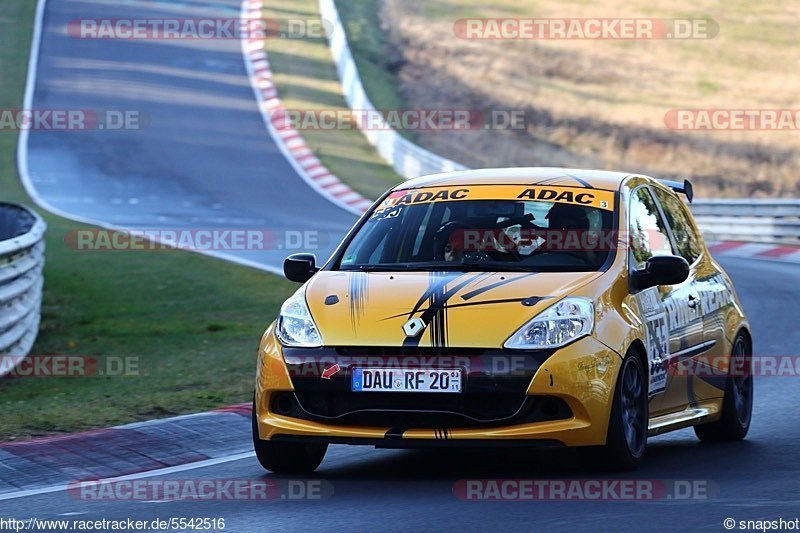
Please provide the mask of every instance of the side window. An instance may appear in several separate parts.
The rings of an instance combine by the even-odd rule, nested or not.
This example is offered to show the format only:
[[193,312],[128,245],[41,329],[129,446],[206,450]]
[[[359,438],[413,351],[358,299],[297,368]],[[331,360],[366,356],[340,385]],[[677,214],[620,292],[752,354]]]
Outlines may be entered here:
[[631,264],[637,269],[643,268],[647,260],[654,256],[669,255],[673,254],[668,232],[657,208],[655,201],[646,187],[642,187],[635,191],[631,198],[629,215],[630,221],[630,233],[629,238],[631,257]]
[[676,197],[672,194],[659,189],[655,189],[655,193],[662,207],[674,237],[681,256],[686,259],[691,264],[700,256],[702,249],[699,238],[691,222],[690,216],[685,205]]

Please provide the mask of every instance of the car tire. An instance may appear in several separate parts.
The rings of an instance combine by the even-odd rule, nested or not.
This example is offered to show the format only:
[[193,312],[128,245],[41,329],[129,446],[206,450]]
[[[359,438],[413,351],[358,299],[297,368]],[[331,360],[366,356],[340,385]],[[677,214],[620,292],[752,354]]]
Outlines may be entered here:
[[259,437],[255,405],[254,401],[252,419],[253,440],[256,456],[259,462],[264,469],[277,474],[311,474],[320,465],[327,451],[328,443],[316,444],[263,441]]
[[605,445],[594,449],[593,458],[601,468],[616,471],[627,471],[634,470],[641,464],[647,444],[649,411],[648,385],[644,363],[638,353],[632,352],[625,357],[620,368],[614,393],[607,437]]
[[[718,421],[698,425],[694,427],[697,437],[704,442],[736,441],[744,439],[748,432],[752,418],[753,396],[753,377],[750,368],[752,354],[749,342],[745,335],[740,333],[734,342],[731,357],[730,371],[726,381],[721,415]],[[735,373],[736,368],[741,371]]]

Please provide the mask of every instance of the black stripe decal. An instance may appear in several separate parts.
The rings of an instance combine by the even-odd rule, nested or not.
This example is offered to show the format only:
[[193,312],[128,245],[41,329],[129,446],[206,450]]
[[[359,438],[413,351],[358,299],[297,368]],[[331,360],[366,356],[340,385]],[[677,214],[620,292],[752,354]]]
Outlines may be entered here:
[[[532,302],[528,306],[532,306],[542,300],[553,298],[548,296],[546,297],[532,297],[514,298],[491,300],[485,300],[473,302],[459,303],[453,304],[447,303],[445,306],[446,309],[451,309],[465,307],[509,303],[517,303],[529,301]],[[394,315],[382,318],[381,320],[387,320],[405,317],[407,313],[402,313],[400,314]]]
[[547,186],[554,185],[559,182],[564,180],[566,178],[563,176],[559,176],[557,177],[553,177],[540,180],[532,184],[534,186]]
[[586,188],[592,189],[595,187],[593,187],[586,181],[576,176],[569,174],[565,174],[576,181]]
[[450,438],[449,435],[449,430],[446,428],[433,428],[434,436],[435,440],[447,440]]
[[[446,346],[447,338],[447,322],[445,304],[452,297],[468,284],[486,275],[485,273],[472,276],[461,282],[451,289],[447,289],[447,282],[455,279],[446,272],[432,272],[430,278],[431,287],[426,293],[428,297],[428,308],[423,311],[420,317],[426,325],[431,327],[431,341],[434,346],[442,347]],[[403,346],[418,346],[422,337],[422,332],[418,336],[405,338]],[[421,304],[418,304],[409,316],[411,317],[420,310]],[[445,279],[440,279],[443,275]]]
[[[439,301],[444,299],[444,295],[446,291],[446,285],[441,285],[431,296],[429,300],[428,308],[422,313],[421,318],[428,326],[430,333],[432,346],[437,347],[445,346],[446,340],[446,311],[435,307]],[[434,277],[437,275],[433,272],[430,276]]]
[[509,298],[507,299],[487,300],[483,301],[462,303],[450,304],[446,305],[448,309],[481,305],[486,305],[506,303],[518,303],[528,299],[529,298]]
[[[434,278],[432,277],[428,288],[419,299],[415,306],[408,315],[409,319],[414,317],[413,316],[418,312],[425,302],[429,300],[432,294],[441,286],[446,285],[449,281],[457,279],[464,275],[462,274],[443,273],[445,277],[437,282],[433,282]],[[476,279],[477,277],[471,278],[472,279]]]
[[461,296],[462,299],[466,301],[499,287],[537,274],[538,273],[530,273],[511,278],[506,279],[474,290]]
[[[670,364],[677,364],[684,360],[692,358],[708,351],[716,345],[716,340],[711,340],[679,351],[670,355]],[[725,390],[727,379],[727,375],[714,375],[714,370],[709,367],[709,376],[701,372],[696,372],[694,377],[720,390]],[[688,378],[687,390],[689,397],[689,401],[691,405],[696,405],[697,401],[694,389],[694,381],[691,375]]]
[[[522,302],[528,298],[512,298],[510,299],[505,299],[484,301],[463,303],[455,304],[446,304],[447,309],[471,306],[496,304],[503,303],[507,303]],[[380,320],[389,320],[404,317],[408,314],[402,313],[386,317]]]
[[349,289],[351,324],[353,331],[356,331],[356,328],[363,314],[367,297],[368,285],[368,276],[364,273],[357,272],[352,274],[350,278]]
[[679,362],[699,355],[713,348],[716,344],[716,340],[711,340],[688,348],[682,349],[680,351],[670,354],[664,364],[675,364]]

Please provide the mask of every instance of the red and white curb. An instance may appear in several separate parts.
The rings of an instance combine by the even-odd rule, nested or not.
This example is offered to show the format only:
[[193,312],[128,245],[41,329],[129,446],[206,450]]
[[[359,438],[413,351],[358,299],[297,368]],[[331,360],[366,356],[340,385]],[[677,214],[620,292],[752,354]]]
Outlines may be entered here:
[[203,413],[142,422],[72,434],[37,438],[24,441],[0,443],[0,470],[6,475],[0,476],[0,501],[65,490],[75,481],[145,477],[187,470],[250,458],[253,454],[250,438],[251,424],[251,404],[242,404]]
[[773,260],[792,263],[800,263],[800,246],[779,245],[771,244],[724,241],[708,245],[711,254],[717,256],[726,256],[757,259]]
[[[243,52],[248,73],[263,118],[270,133],[281,151],[299,175],[317,192],[339,206],[359,216],[365,212],[373,203],[354,190],[329,171],[315,155],[298,131],[285,120],[286,111],[278,96],[263,38],[247,38],[242,41]],[[245,0],[242,6],[242,19],[263,19],[263,0]]]

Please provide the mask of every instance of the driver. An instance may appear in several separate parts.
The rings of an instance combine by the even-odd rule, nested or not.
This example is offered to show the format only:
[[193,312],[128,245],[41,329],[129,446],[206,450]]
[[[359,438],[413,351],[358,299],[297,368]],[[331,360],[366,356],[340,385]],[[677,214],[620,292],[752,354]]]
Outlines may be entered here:
[[551,208],[545,218],[549,221],[546,242],[544,248],[553,251],[566,251],[587,256],[587,260],[594,262],[594,251],[585,248],[582,244],[586,241],[586,234],[590,229],[590,222],[586,210],[582,207],[572,204],[556,203]]
[[452,221],[441,226],[437,231],[434,237],[435,260],[439,261],[456,262],[462,262],[464,255],[464,230],[468,230],[471,227],[462,222],[456,221]]
[[574,230],[581,230],[586,231],[590,229],[590,223],[585,210],[582,207],[570,204],[556,203],[549,211],[545,218],[549,220],[549,229],[553,229],[565,231]]

